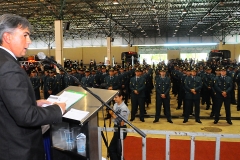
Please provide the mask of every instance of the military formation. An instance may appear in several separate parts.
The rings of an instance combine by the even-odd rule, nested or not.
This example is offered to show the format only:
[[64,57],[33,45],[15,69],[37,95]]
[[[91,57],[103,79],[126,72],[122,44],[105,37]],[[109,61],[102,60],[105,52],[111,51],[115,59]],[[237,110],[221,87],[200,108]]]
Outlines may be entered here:
[[[231,119],[231,111],[230,104],[237,105],[237,110],[240,111],[240,99],[238,93],[236,101],[235,96],[235,88],[237,87],[239,94],[240,78],[239,67],[233,63],[227,65],[214,62],[208,63],[195,63],[177,60],[170,60],[167,65],[163,62],[156,64],[153,68],[149,65],[145,63],[144,65],[136,64],[133,66],[129,65],[124,67],[118,65],[114,66],[99,65],[95,65],[90,68],[82,65],[76,65],[72,68],[73,64],[64,69],[69,73],[65,74],[63,70],[60,70],[58,74],[54,68],[49,70],[41,71],[38,69],[33,69],[29,75],[31,81],[35,92],[36,99],[40,99],[40,91],[42,91],[45,99],[47,99],[49,95],[55,95],[69,86],[79,86],[78,82],[74,80],[72,76],[76,77],[84,86],[109,90],[123,90],[125,103],[127,106],[131,100],[131,116],[130,121],[134,121],[138,112],[140,121],[145,122],[144,118],[147,113],[146,109],[151,103],[151,97],[154,88],[156,93],[155,118],[153,123],[159,122],[162,109],[168,123],[172,123],[171,112],[170,99],[171,99],[170,94],[172,91],[173,96],[177,98],[177,104],[176,109],[178,110],[182,109],[183,123],[187,123],[189,120],[189,116],[193,115],[195,118],[195,122],[202,123],[200,119],[200,105],[206,105],[206,110],[210,110],[210,117],[214,119],[214,124],[218,124],[222,103],[225,108],[226,114],[226,120],[228,124],[232,124]],[[108,115],[104,118],[109,118]]]

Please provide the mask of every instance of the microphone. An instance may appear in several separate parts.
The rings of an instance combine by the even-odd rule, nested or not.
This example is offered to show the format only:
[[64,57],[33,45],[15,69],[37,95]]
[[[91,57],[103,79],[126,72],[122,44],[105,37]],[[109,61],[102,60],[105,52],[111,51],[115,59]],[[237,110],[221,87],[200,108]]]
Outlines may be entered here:
[[43,52],[39,52],[37,55],[40,60],[44,60],[54,63],[55,65],[58,64],[55,60],[46,56]]

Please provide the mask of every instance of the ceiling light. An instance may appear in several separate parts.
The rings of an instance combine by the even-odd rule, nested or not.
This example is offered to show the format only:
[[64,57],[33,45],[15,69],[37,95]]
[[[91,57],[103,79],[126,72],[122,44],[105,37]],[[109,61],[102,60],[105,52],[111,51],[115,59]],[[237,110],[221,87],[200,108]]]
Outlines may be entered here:
[[197,28],[197,26],[192,27],[195,28]]
[[114,4],[119,4],[117,0],[114,0],[113,3]]
[[144,32],[144,30],[141,30],[141,32]]
[[129,16],[128,12],[126,12],[125,15],[127,18]]
[[191,29],[189,32],[193,32]]
[[182,22],[183,21],[181,17],[179,20],[179,22]]
[[213,28],[210,28],[210,30],[213,30]]
[[181,26],[177,25],[176,28],[177,26],[177,28]]
[[204,33],[207,33],[207,31],[204,31]]
[[159,30],[159,28],[156,29]]
[[175,30],[176,33],[178,30]]

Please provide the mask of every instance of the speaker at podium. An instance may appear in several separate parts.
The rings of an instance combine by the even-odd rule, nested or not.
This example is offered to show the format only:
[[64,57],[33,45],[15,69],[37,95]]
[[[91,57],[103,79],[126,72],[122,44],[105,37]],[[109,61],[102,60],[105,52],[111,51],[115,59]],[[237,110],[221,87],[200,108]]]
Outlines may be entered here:
[[[97,142],[102,141],[98,139],[98,112],[104,105],[96,98],[81,87],[69,86],[57,95],[61,95],[64,91],[69,91],[80,92],[86,95],[83,97],[66,110],[66,114],[72,110],[84,111],[89,112],[84,118],[78,120],[77,118],[67,118],[63,116],[63,122],[58,124],[54,124],[50,126],[51,137],[52,147],[51,145],[52,155],[52,159],[55,160],[77,160],[75,159],[82,160],[101,160],[102,158],[99,153],[98,143]],[[113,90],[108,90],[93,88],[89,88],[92,92],[99,96],[104,102],[109,103],[118,92],[119,91]],[[86,137],[86,143],[85,152],[78,152],[76,143],[77,137],[82,132]]]

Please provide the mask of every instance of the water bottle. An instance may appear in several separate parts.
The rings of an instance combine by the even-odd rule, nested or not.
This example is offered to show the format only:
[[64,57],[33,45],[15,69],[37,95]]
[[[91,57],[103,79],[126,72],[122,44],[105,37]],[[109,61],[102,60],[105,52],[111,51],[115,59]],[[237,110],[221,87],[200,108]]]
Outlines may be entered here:
[[81,133],[77,136],[76,140],[77,144],[77,152],[80,153],[84,153],[86,150],[86,136],[82,133]]

